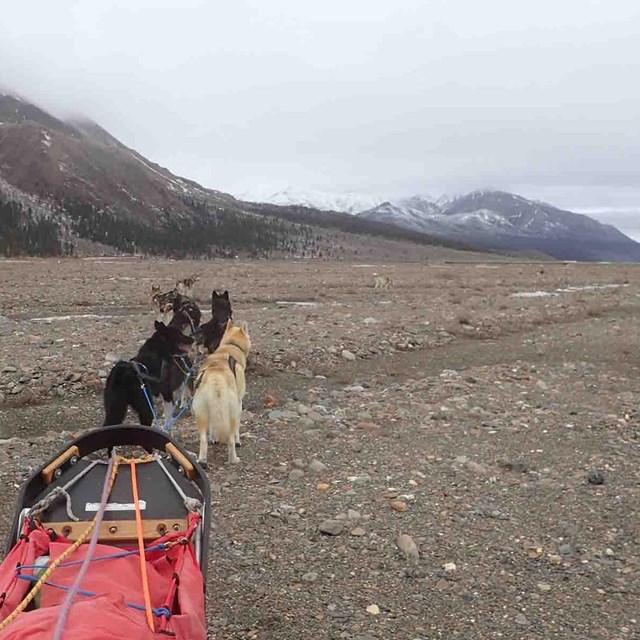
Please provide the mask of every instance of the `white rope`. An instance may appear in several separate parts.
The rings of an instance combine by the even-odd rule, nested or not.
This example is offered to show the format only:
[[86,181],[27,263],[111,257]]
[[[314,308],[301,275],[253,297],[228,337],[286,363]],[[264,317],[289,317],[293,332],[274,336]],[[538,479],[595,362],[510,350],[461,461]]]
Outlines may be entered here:
[[198,513],[202,507],[202,503],[195,498],[190,497],[185,494],[165,466],[160,457],[156,457],[156,460],[178,493],[182,498],[187,510],[193,513]]
[[71,499],[70,495],[61,487],[55,487],[49,494],[30,509],[27,515],[29,517],[34,517],[38,516],[45,511],[57,500],[64,497],[66,501],[67,514],[70,520],[79,521],[79,519],[72,513]]
[[45,511],[59,498],[65,498],[66,504],[67,514],[70,520],[79,522],[79,518],[74,515],[72,509],[71,498],[67,490],[77,482],[91,470],[100,461],[93,461],[80,473],[62,487],[56,487],[48,494],[36,504],[32,506],[26,517],[34,517],[39,515]]

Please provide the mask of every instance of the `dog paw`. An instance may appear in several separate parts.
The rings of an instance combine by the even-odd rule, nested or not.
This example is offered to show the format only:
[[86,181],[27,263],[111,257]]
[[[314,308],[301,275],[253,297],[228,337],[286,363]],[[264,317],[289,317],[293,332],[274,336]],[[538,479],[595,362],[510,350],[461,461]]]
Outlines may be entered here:
[[231,465],[232,464],[236,464],[240,463],[240,459],[239,457],[235,457],[235,458],[230,460]]
[[208,463],[206,460],[200,461],[202,460],[197,460],[198,464],[204,469],[207,469],[208,467]]

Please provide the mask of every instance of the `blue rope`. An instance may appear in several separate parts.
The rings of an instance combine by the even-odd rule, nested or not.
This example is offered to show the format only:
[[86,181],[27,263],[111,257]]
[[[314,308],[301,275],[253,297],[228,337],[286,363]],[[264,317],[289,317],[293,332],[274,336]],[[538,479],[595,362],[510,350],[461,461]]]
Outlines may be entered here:
[[[132,551],[118,553],[105,556],[91,558],[91,562],[93,562],[110,559],[117,559],[139,554],[139,550],[130,550]],[[163,551],[167,549],[166,544],[160,544],[145,548],[145,554],[151,552],[160,550]],[[16,568],[16,572],[19,572],[24,569],[35,569],[42,568],[42,565],[20,565]],[[83,560],[79,560],[77,561],[72,561],[63,563],[57,566],[59,568],[73,566],[80,564],[82,564]]]
[[[153,614],[157,616],[164,616],[168,619],[171,615],[171,613],[167,607],[161,607],[159,608],[152,608]],[[47,581],[44,584],[54,588],[60,589],[65,591],[69,591],[71,587]],[[19,574],[16,578],[32,582],[38,582],[39,579],[33,576],[23,574]],[[145,606],[133,603],[124,602],[126,606],[135,610],[145,611]],[[97,593],[83,590],[79,590],[76,592],[80,595],[88,597],[94,597],[98,595]]]
[[149,395],[145,385],[141,380],[141,388],[147,401],[153,415],[154,421],[157,421],[157,415],[152,401]]
[[[190,410],[192,403],[192,398],[190,398],[187,404],[181,408],[177,415],[172,415],[175,409],[175,405],[172,406],[171,416],[167,417],[164,424],[160,429],[166,434],[170,433],[177,422],[186,412]],[[185,356],[174,356],[174,359],[181,359],[184,370],[178,365],[181,370],[186,376],[179,390],[181,396],[187,384],[194,372],[195,364],[190,368],[185,365]]]
[[140,387],[146,399],[153,416],[154,423],[158,422],[158,419],[152,400],[149,395],[148,391],[144,382],[138,370],[140,368],[144,369],[148,374],[148,370],[147,366],[142,363],[135,361],[133,358],[130,362],[132,363],[135,371],[140,383]]

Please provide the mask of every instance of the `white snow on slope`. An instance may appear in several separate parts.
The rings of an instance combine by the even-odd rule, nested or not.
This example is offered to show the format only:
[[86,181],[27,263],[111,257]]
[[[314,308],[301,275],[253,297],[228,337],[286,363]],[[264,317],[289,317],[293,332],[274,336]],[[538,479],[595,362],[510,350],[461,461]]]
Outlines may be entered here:
[[273,191],[263,188],[248,192],[232,194],[240,200],[260,202],[284,206],[296,205],[301,206],[306,206],[324,211],[335,211],[356,214],[380,205],[386,199],[376,196],[359,194],[352,192],[336,194],[315,190],[300,190],[291,188]]

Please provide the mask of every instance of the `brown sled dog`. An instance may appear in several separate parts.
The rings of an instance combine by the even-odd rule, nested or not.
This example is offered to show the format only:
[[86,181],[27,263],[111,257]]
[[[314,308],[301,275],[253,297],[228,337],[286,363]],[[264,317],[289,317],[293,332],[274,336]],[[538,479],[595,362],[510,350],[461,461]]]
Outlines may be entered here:
[[195,383],[196,390],[193,398],[192,411],[196,419],[200,439],[198,462],[205,465],[207,460],[208,438],[212,443],[217,441],[226,442],[228,451],[228,462],[234,464],[239,462],[235,448],[240,442],[240,423],[243,398],[245,394],[245,374],[247,358],[251,345],[246,323],[236,327],[230,319],[224,334],[216,351],[205,359],[198,373]]

